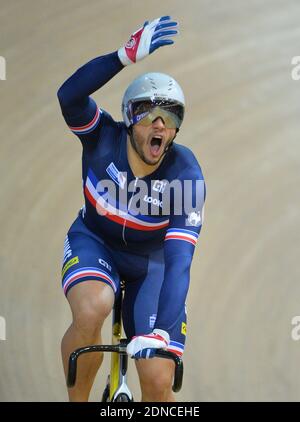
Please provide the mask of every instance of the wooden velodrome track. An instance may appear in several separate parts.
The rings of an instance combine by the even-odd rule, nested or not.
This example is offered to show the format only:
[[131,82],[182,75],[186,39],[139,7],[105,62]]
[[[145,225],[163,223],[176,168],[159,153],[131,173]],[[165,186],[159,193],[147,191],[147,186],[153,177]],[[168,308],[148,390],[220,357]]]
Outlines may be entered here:
[[[146,71],[161,71],[173,75],[183,87],[187,101],[186,118],[177,141],[191,147],[201,163],[207,184],[206,218],[194,259],[188,303],[189,322],[185,361],[184,389],[177,395],[178,400],[201,401],[300,400],[300,343],[291,339],[291,318],[300,313],[299,253],[300,115],[299,96],[300,82],[291,78],[291,58],[300,54],[299,0],[216,0],[163,1],[132,1],[114,0],[14,1],[2,0],[0,11],[0,55],[6,58],[6,81],[0,81],[1,189],[0,313],[7,321],[6,341],[0,341],[0,401],[66,401],[67,397],[60,358],[60,340],[72,317],[60,286],[60,268],[64,236],[82,203],[81,182],[81,145],[64,124],[56,97],[57,88],[78,67],[93,57],[116,50],[143,21],[170,13],[181,24],[181,33],[173,47],[161,49],[139,64],[126,69],[94,96],[100,106],[107,110],[117,119],[121,119],[120,104],[124,90],[134,77]],[[99,374],[91,399],[98,400],[109,367],[106,357],[103,376]],[[139,400],[134,365],[131,365],[129,384]],[[104,341],[111,341],[107,324]]]

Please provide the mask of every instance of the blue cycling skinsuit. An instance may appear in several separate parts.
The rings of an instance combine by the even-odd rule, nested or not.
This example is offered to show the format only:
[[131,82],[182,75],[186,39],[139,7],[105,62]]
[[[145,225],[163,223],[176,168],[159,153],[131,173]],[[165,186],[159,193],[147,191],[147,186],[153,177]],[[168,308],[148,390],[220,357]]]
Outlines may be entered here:
[[[65,239],[62,275],[62,283],[65,294],[74,286],[87,280],[106,283],[118,294],[121,280],[125,281],[125,291],[123,311],[123,320],[126,337],[150,333],[155,327],[167,331],[171,339],[169,349],[179,355],[183,354],[186,332],[186,318],[185,303],[190,281],[190,268],[195,247],[202,225],[205,196],[205,185],[201,169],[194,155],[189,149],[174,142],[157,169],[147,177],[139,178],[134,176],[127,160],[127,129],[124,122],[117,122],[105,111],[99,108],[90,96],[124,68],[115,52],[94,59],[77,70],[58,90],[58,97],[64,118],[71,131],[80,139],[83,148],[82,159],[82,173],[85,204],[71,226]],[[175,212],[175,200],[173,194],[168,213],[163,212],[163,193],[166,183],[175,180],[182,185],[182,213]],[[186,212],[185,202],[195,202],[197,207],[190,212]],[[117,189],[114,196],[104,187],[108,182]],[[148,194],[139,195],[139,200],[135,200],[135,194],[147,186]],[[137,207],[141,201],[146,209],[142,214]],[[186,186],[184,181],[191,181]]]

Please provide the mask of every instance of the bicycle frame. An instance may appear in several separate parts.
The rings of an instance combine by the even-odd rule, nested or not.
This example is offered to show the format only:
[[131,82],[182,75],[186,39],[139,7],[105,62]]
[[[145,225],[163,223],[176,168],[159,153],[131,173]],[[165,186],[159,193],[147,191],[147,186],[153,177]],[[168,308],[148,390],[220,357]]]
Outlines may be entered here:
[[[94,352],[111,352],[111,364],[109,382],[103,395],[102,401],[133,401],[132,394],[128,387],[126,378],[128,365],[128,356],[126,350],[128,339],[121,339],[122,331],[122,312],[123,290],[122,288],[120,294],[117,298],[113,309],[112,324],[112,345],[95,345],[79,348],[72,352],[69,358],[69,364],[67,380],[67,385],[69,388],[74,386],[76,382],[77,368],[77,359],[82,354]],[[174,382],[172,388],[175,393],[181,389],[183,376],[183,363],[181,358],[174,353],[159,348],[154,356],[173,360],[175,364]],[[106,391],[109,387],[109,391],[106,398]],[[121,397],[126,398],[126,400],[122,400]]]
[[112,324],[112,345],[119,345],[118,352],[113,352],[111,356],[111,365],[109,383],[109,397],[110,401],[114,401],[118,396],[120,394],[126,394],[131,402],[133,399],[132,394],[127,386],[127,382],[126,378],[128,365],[128,356],[126,352],[127,341],[125,339],[121,339],[122,331],[122,313],[123,293],[123,289],[121,286],[121,291],[116,299],[115,304],[113,309]]

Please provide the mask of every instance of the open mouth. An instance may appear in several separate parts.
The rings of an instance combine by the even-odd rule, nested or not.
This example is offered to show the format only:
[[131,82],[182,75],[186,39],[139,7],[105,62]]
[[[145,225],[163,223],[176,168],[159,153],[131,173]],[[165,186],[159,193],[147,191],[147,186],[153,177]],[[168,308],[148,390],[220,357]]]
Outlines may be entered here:
[[162,144],[162,137],[158,136],[153,136],[150,142],[150,150],[152,154],[152,155],[157,156],[159,155]]

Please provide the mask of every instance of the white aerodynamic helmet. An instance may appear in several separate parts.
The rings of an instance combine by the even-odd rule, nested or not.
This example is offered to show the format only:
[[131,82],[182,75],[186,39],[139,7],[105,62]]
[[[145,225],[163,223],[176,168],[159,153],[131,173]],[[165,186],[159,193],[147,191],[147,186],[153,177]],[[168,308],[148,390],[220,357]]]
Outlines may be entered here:
[[185,100],[183,92],[181,88],[174,78],[166,74],[155,72],[141,75],[130,84],[124,94],[122,104],[122,113],[124,121],[128,129],[132,125],[140,121],[150,114],[150,110],[156,109],[153,115],[157,117],[161,113],[169,123],[170,127],[174,127],[178,130],[183,120],[185,105]]

